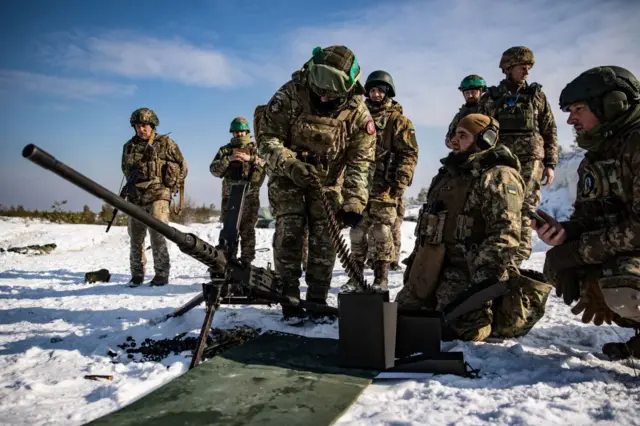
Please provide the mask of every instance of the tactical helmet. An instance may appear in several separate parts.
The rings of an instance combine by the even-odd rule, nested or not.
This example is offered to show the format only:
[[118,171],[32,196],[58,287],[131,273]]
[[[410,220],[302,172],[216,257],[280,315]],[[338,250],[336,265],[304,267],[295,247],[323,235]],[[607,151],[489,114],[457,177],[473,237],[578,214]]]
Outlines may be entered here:
[[388,72],[382,70],[374,71],[368,76],[364,87],[367,95],[371,88],[376,86],[376,84],[383,84],[389,87],[388,91],[387,96],[391,97],[395,97],[395,86],[392,77]]
[[347,93],[356,86],[362,91],[362,87],[358,80],[360,76],[360,67],[356,57],[350,49],[344,46],[330,46],[326,48],[317,47],[313,49],[312,58],[307,62],[306,66],[309,78],[309,84],[316,93],[320,95],[333,95],[337,94],[341,95]]
[[499,67],[504,71],[514,66],[522,64],[527,64],[533,66],[535,62],[533,52],[528,48],[524,46],[515,46],[510,48],[503,52],[500,62]]
[[143,107],[136,110],[131,114],[130,121],[131,126],[133,127],[137,124],[148,124],[155,128],[159,125],[159,120],[157,116],[154,111],[148,108]]
[[601,122],[612,120],[629,109],[629,106],[640,102],[640,81],[628,70],[618,66],[600,66],[586,70],[565,86],[560,95],[559,102],[561,109],[566,112],[570,106],[578,102],[585,102]]
[[462,91],[474,89],[480,89],[482,93],[486,88],[486,82],[481,76],[477,75],[468,75],[462,80],[458,89]]
[[250,132],[250,128],[248,120],[243,117],[237,117],[232,120],[232,121],[230,125],[230,129],[229,132],[238,131],[242,131],[246,130],[246,131]]

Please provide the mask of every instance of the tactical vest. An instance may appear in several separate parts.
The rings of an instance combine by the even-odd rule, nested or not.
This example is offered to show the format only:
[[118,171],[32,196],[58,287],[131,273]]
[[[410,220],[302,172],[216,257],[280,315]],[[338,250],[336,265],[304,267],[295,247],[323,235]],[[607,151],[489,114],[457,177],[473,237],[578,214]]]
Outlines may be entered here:
[[[255,169],[255,160],[246,162],[238,161],[230,161],[223,177],[230,180],[239,181],[250,182]],[[256,147],[253,142],[243,146],[229,146],[225,148],[224,155],[231,156],[234,151],[240,151],[252,156],[256,156]]]
[[[387,117],[386,122],[384,122],[377,117],[373,117],[376,128],[376,154],[373,174],[377,174],[385,180],[393,180],[391,176],[397,167],[397,158],[395,158],[394,134],[393,129],[397,119],[402,115],[399,111],[393,110]],[[373,177],[370,172],[370,182]]]
[[490,96],[495,100],[497,108],[494,117],[499,122],[501,133],[520,134],[531,134],[537,132],[535,108],[534,100],[536,95],[542,87],[536,83],[532,83],[527,88],[520,91],[516,94],[501,93],[495,88],[489,88]]
[[[311,111],[311,102],[306,88],[301,84],[297,84],[298,98],[301,102],[302,112],[294,120],[290,127],[289,134],[284,146],[295,152],[298,159],[304,162],[313,164],[321,174],[327,174],[330,164],[344,156],[351,129],[352,122],[357,111],[357,104],[355,100],[349,101],[349,105],[339,113],[336,118],[318,116]],[[337,171],[331,179],[339,177],[342,171]]]
[[161,136],[154,135],[147,143],[134,142],[137,138],[133,138],[126,144],[124,153],[125,159],[125,167],[128,175],[135,174],[137,178],[135,183],[156,182],[161,182],[162,178],[162,166],[167,163],[164,147],[160,147]]

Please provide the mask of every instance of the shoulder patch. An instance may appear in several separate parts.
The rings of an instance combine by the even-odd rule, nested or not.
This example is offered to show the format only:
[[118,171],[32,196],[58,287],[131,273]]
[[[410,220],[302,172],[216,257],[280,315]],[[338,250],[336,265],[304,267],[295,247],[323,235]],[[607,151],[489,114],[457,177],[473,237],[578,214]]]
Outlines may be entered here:
[[507,194],[513,195],[517,195],[517,189],[515,185],[505,185],[505,189]]
[[375,135],[376,133],[375,125],[372,119],[370,117],[366,124],[365,129],[368,135]]

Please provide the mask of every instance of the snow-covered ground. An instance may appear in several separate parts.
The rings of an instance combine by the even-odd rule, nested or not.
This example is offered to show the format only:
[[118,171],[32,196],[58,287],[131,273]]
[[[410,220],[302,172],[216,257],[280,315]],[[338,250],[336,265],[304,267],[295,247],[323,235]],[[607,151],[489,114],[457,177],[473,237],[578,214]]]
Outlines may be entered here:
[[[115,226],[107,235],[104,226],[82,225],[56,225],[36,221],[0,218],[0,248],[55,242],[58,248],[49,255],[35,256],[0,253],[0,423],[10,425],[80,425],[130,403],[188,370],[189,354],[171,356],[160,363],[136,363],[125,358],[115,364],[107,353],[131,335],[135,340],[171,338],[182,332],[198,333],[203,319],[202,305],[183,316],[153,326],[150,321],[174,310],[198,293],[206,277],[206,268],[170,244],[172,265],[170,285],[158,288],[144,286],[133,289],[125,285],[129,278],[127,229]],[[640,425],[640,385],[638,361],[609,362],[600,352],[604,342],[628,340],[633,331],[616,327],[583,325],[554,294],[549,298],[547,314],[527,336],[498,343],[448,343],[447,349],[464,352],[466,362],[480,371],[481,378],[470,379],[447,375],[414,380],[386,381],[370,385],[337,423],[343,425],[414,425],[432,424],[463,425],[487,424],[496,425]],[[214,327],[227,328],[243,325],[320,337],[338,338],[337,324],[291,327],[280,322],[280,308],[223,306],[215,318]],[[574,185],[575,161],[559,167],[557,182],[544,190],[544,207],[561,216],[570,214],[570,206],[563,197]],[[263,266],[272,261],[272,229],[257,229],[257,265]],[[193,232],[208,241],[216,243],[220,224],[175,227]],[[106,267],[113,275],[110,283],[83,284],[84,273]],[[335,305],[338,288],[347,280],[342,267],[337,261],[329,303]],[[403,223],[402,259],[413,246],[414,222]],[[540,270],[547,247],[537,241],[536,251],[525,266]],[[392,296],[401,288],[402,273],[392,271],[390,281]],[[113,375],[113,381],[92,381],[82,378],[86,374]],[[153,261],[149,251],[148,273],[153,272]]]

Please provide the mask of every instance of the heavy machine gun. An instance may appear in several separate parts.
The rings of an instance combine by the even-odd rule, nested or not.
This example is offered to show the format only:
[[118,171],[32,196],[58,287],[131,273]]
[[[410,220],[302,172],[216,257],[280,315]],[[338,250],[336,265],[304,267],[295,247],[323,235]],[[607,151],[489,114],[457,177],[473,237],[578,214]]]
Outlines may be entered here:
[[[213,317],[220,304],[261,304],[278,303],[282,305],[298,306],[308,312],[337,316],[339,320],[339,344],[341,364],[346,367],[367,368],[391,371],[403,371],[467,374],[462,352],[440,352],[442,326],[460,316],[505,293],[506,289],[502,283],[493,283],[466,295],[450,307],[445,314],[434,312],[398,312],[396,303],[389,302],[389,292],[375,293],[364,279],[362,270],[353,262],[328,201],[323,194],[322,199],[329,221],[329,230],[337,255],[349,276],[358,283],[356,292],[338,294],[338,308],[284,295],[282,282],[274,270],[245,264],[234,257],[238,240],[238,222],[241,216],[246,184],[233,185],[231,192],[229,210],[220,233],[218,245],[213,246],[192,233],[185,233],[157,219],[145,211],[71,168],[37,146],[30,144],[23,148],[23,157],[61,177],[106,202],[136,220],[146,225],[177,245],[180,250],[209,268],[210,282],[203,284],[203,292],[166,318],[179,316],[205,301],[207,310],[190,368],[199,364],[211,327]],[[417,358],[410,355],[420,353]]]

